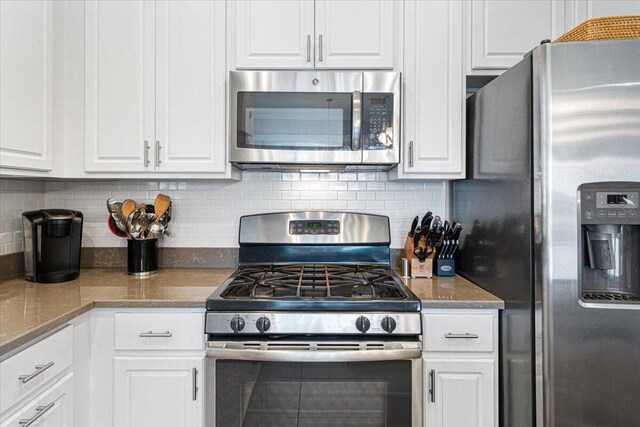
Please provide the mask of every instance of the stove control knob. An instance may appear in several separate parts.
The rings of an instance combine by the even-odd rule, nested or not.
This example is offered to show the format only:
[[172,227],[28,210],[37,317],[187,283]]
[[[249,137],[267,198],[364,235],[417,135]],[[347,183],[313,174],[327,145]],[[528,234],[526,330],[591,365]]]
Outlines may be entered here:
[[230,323],[230,327],[236,334],[244,329],[245,323],[244,319],[239,315],[235,315],[231,320]]
[[382,329],[388,333],[392,333],[396,328],[396,322],[394,318],[390,316],[386,316],[382,321],[381,323]]
[[260,333],[264,333],[270,329],[270,320],[265,316],[261,316],[256,322],[256,327]]
[[368,318],[364,316],[360,316],[356,321],[356,327],[360,332],[365,333],[370,327],[370,322]]

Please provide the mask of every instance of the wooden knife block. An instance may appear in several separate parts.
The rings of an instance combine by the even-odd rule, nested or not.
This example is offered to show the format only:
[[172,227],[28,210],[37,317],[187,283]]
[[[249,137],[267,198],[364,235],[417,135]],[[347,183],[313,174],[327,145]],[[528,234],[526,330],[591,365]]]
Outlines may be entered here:
[[[412,278],[432,278],[433,274],[433,259],[435,252],[428,257],[424,262],[420,262],[414,254],[414,249],[413,238],[407,237],[405,244],[405,257],[410,260],[410,267],[411,269],[410,274]],[[418,244],[427,244],[422,241]]]

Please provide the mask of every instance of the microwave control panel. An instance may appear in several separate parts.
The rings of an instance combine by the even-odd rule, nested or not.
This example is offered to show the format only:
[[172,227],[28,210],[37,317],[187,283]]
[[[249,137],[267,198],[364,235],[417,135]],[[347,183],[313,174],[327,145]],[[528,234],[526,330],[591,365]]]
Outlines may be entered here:
[[295,220],[289,222],[289,233],[293,235],[320,235],[327,234],[334,235],[340,233],[340,222],[333,220]]
[[393,106],[394,102],[392,93],[363,93],[363,126],[362,130],[365,149],[389,149],[393,144]]
[[640,224],[640,214],[639,201],[640,193],[637,188],[583,188],[580,191],[581,222],[584,224]]

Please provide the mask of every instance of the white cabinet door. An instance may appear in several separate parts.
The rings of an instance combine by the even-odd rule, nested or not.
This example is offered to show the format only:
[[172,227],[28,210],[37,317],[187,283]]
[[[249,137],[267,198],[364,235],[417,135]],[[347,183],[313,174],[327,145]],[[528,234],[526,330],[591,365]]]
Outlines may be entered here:
[[393,68],[394,22],[394,9],[393,0],[316,0],[315,5],[316,68],[357,68],[362,69]]
[[425,405],[424,425],[430,427],[490,427],[497,426],[495,392],[495,377],[494,360],[431,360],[425,357],[424,362]]
[[145,141],[153,145],[154,131],[154,66],[154,2],[140,0],[120,0],[100,1],[90,0],[85,3],[85,170],[89,172],[141,172],[154,170],[152,162],[145,162]]
[[52,387],[36,397],[36,398],[27,403],[9,418],[0,423],[0,427],[11,427],[24,425],[28,420],[32,420],[31,425],[39,427],[73,427],[73,374],[69,373]]
[[114,362],[114,425],[121,427],[198,427],[203,424],[203,412],[202,397],[204,389],[203,380],[204,376],[202,357],[122,357],[116,356]]
[[640,15],[640,1],[636,0],[567,0],[568,12],[569,17],[567,31],[588,19],[609,16]]
[[469,33],[470,39],[470,70],[505,70],[519,62],[527,52],[539,45],[542,40],[547,39],[553,40],[564,33],[565,27],[564,2],[555,0],[471,0],[467,5],[470,9],[470,20],[466,23],[471,26]]
[[439,0],[429,1],[410,0],[405,3],[405,29],[404,106],[403,158],[401,166],[405,174],[430,174],[422,177],[445,178],[464,178],[463,123],[464,99],[464,78],[462,70],[462,3],[458,1]]
[[47,171],[52,170],[52,78],[53,74],[52,59],[52,1],[43,0],[27,1],[1,0],[0,5],[0,167]]
[[202,0],[183,1],[171,0],[161,0],[156,3],[156,138],[160,156],[154,156],[156,163],[156,172],[225,172],[225,79],[226,75],[225,60],[225,2]]
[[231,22],[229,23],[231,31],[235,34],[235,64],[237,68],[259,68],[263,69],[274,68],[290,68],[294,69],[313,68],[314,8],[314,0],[240,0],[229,2]]

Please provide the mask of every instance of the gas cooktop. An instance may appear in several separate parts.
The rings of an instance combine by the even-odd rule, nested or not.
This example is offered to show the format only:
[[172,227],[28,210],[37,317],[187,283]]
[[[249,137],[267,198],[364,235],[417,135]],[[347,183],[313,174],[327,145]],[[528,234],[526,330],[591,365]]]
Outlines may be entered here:
[[207,302],[207,309],[212,310],[296,310],[302,308],[306,310],[326,310],[331,311],[354,310],[420,311],[420,302],[400,280],[388,265],[371,265],[322,263],[324,264],[313,264],[261,265],[241,267]]
[[416,338],[421,332],[420,318],[421,302],[390,268],[390,233],[388,216],[343,212],[306,211],[302,212],[284,212],[245,216],[240,219],[239,249],[239,269],[207,299],[205,331],[211,339],[233,335],[269,337],[273,338],[309,336],[322,337],[369,334],[385,340],[398,336]]

